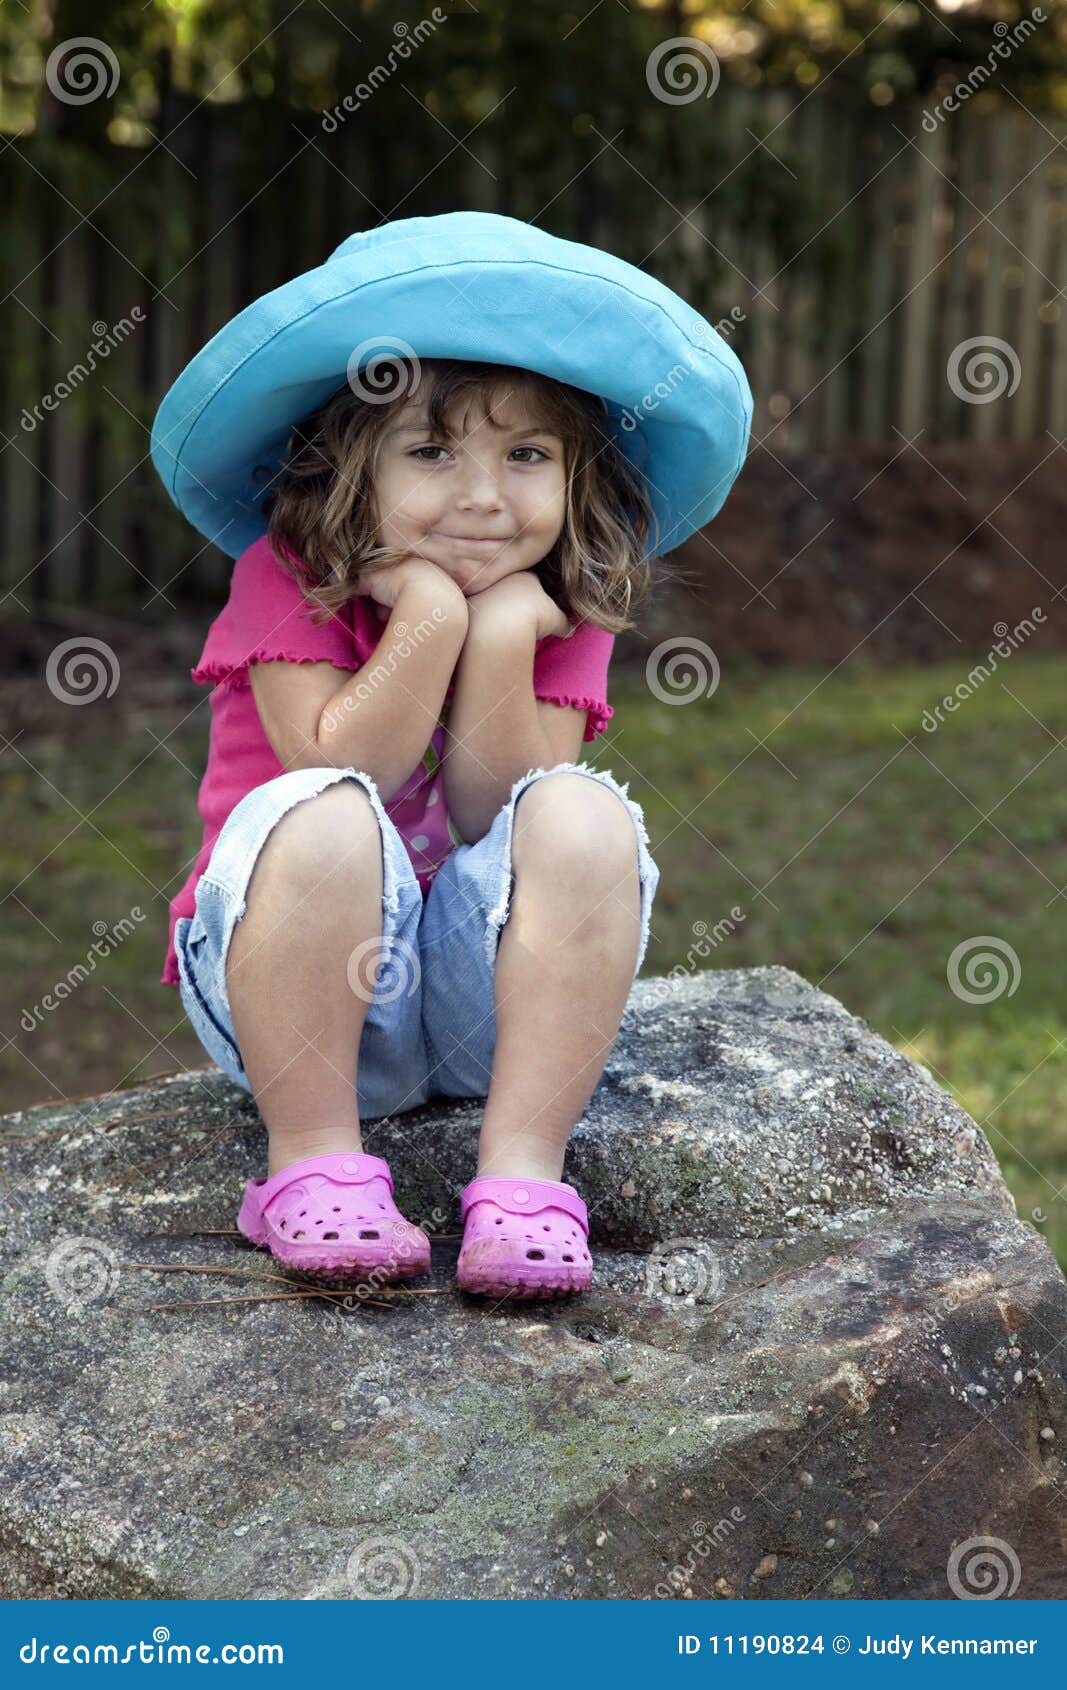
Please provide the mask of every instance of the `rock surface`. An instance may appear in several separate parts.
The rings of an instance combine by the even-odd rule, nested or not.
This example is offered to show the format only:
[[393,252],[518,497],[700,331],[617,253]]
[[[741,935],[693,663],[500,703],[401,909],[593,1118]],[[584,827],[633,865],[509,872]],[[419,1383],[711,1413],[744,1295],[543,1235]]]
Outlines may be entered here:
[[[565,1171],[589,1202],[596,1270],[592,1291],[569,1304],[495,1305],[454,1292],[459,1191],[473,1172],[480,1106],[438,1098],[421,1110],[366,1125],[365,1148],[390,1158],[403,1210],[441,1238],[427,1292],[380,1291],[374,1304],[303,1294],[262,1254],[230,1234],[244,1178],[265,1171],[265,1137],[252,1101],[212,1068],[0,1120],[4,1167],[0,1227],[5,1293],[0,1321],[0,1595],[94,1597],[939,1597],[997,1592],[1021,1598],[1067,1596],[1064,1448],[1067,1284],[1039,1234],[1018,1220],[984,1135],[927,1073],[786,968],[637,981],[610,1063],[572,1140]],[[152,1271],[140,1262],[229,1272]]]

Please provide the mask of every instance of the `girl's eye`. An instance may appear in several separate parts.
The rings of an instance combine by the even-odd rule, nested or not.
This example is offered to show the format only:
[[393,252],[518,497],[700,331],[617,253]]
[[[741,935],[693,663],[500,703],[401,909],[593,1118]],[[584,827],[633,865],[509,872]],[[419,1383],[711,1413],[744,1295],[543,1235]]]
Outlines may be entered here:
[[[449,449],[441,445],[424,445],[412,450],[409,454],[415,461],[426,463],[439,463],[441,459],[433,455],[443,453],[447,455]],[[517,454],[533,454],[533,456],[520,457],[518,461],[525,464],[529,464],[548,459],[549,454],[539,448],[528,446],[521,446],[512,449],[512,458]]]

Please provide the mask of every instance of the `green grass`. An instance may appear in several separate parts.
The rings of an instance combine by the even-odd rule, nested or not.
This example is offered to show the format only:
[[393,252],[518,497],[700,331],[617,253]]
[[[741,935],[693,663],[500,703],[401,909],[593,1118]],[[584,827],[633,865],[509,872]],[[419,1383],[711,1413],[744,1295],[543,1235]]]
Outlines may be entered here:
[[[745,916],[699,966],[722,968],[781,962],[836,997],[899,1048],[925,1064],[987,1132],[1023,1218],[1034,1221],[1067,1265],[1067,995],[1064,988],[1067,864],[1067,751],[1055,742],[1067,733],[1067,701],[1061,660],[1017,655],[932,734],[923,731],[922,716],[968,673],[970,662],[887,670],[853,664],[821,683],[819,670],[725,674],[712,698],[684,705],[659,703],[639,680],[613,685],[615,716],[593,760],[626,781],[642,804],[661,877],[644,971],[665,972],[687,956],[696,920],[713,929],[736,905]],[[956,945],[985,934],[1010,944],[1020,962],[1017,988],[990,1001],[969,1004],[950,989],[946,967]]]
[[[613,719],[607,736],[586,749],[642,802],[661,878],[644,972],[665,972],[685,960],[697,921],[712,929],[737,905],[745,916],[700,965],[722,969],[781,962],[833,995],[932,1071],[988,1133],[1024,1219],[1033,1221],[1067,1263],[1067,1126],[1067,1004],[1062,983],[1067,881],[1067,766],[1055,738],[1067,735],[1067,699],[1060,660],[1017,654],[931,736],[921,719],[970,669],[970,662],[887,670],[853,664],[822,681],[819,671],[727,672],[712,698],[682,706],[658,702],[638,677],[612,680]],[[195,787],[206,749],[206,710],[197,710],[161,751],[151,749],[174,719],[173,705],[147,710],[122,733],[95,711],[81,711],[77,744],[27,735],[17,742],[34,769],[9,752],[0,871],[21,900],[6,905],[4,1030],[16,1036],[20,1013],[87,953],[97,919],[111,925],[138,904],[147,918],[61,1009],[0,1054],[7,1106],[104,1090],[207,1059],[185,1021],[176,989],[157,985],[166,937],[166,898],[177,888],[200,839]],[[1021,965],[1017,989],[985,1003],[966,1003],[950,989],[945,970],[954,947],[981,934],[1010,944]]]

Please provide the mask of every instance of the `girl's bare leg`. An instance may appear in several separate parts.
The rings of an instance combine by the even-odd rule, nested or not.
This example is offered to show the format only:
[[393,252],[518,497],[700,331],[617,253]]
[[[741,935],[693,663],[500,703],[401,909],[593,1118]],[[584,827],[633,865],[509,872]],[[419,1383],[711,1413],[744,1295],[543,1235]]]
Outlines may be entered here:
[[355,949],[382,930],[382,857],[379,825],[365,788],[344,780],[295,805],[276,823],[257,859],[248,890],[246,912],[234,929],[227,960],[227,985],[233,1022],[244,1067],[269,1136],[269,1175],[311,1155],[362,1150],[356,1088],[359,1043],[381,958],[372,945],[351,984],[347,967]]
[[640,890],[636,830],[624,804],[612,790],[577,773],[546,776],[527,788],[516,802],[512,856],[515,885],[497,956],[494,984],[496,1031],[493,1071],[481,1128],[477,1173],[560,1180],[566,1144],[598,1081],[617,1034],[632,983],[640,935]]

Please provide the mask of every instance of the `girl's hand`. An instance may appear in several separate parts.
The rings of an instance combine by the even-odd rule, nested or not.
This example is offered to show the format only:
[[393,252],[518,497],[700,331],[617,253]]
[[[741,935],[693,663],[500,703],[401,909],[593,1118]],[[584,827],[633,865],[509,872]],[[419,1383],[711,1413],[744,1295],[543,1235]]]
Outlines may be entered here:
[[462,591],[446,572],[428,560],[417,555],[391,565],[377,568],[371,567],[360,570],[358,579],[361,591],[378,604],[391,609],[395,607],[401,593],[409,583],[419,583],[440,603],[465,602]]
[[569,637],[576,629],[565,613],[545,591],[532,569],[524,569],[502,578],[480,592],[468,596],[467,600],[472,624],[496,617],[506,626],[533,626],[535,643],[546,636]]

